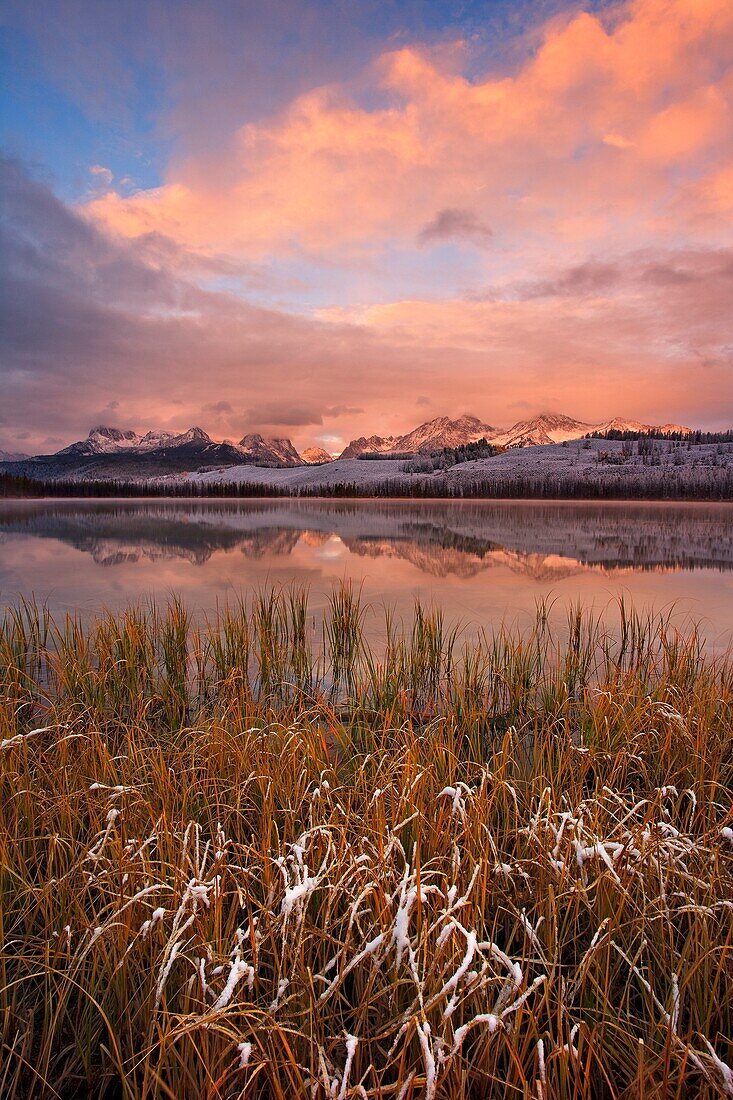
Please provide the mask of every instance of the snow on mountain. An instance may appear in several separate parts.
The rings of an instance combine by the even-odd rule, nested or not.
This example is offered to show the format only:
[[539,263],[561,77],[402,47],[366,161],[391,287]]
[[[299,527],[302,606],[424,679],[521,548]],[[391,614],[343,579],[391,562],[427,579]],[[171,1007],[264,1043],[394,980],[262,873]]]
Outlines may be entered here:
[[27,460],[31,457],[27,454],[16,452],[8,452],[0,449],[0,462],[15,462]]
[[678,433],[688,435],[693,434],[693,429],[688,427],[672,423],[667,423],[660,425],[652,426],[652,430],[667,434]]
[[641,433],[648,431],[650,426],[635,420],[627,419],[620,417],[616,417],[611,420],[602,424],[594,426],[592,430],[599,431],[608,431],[612,430],[623,431],[632,431]]
[[141,451],[156,450],[170,446],[175,444],[175,440],[180,437],[174,432],[160,430],[158,431],[149,431],[141,438],[137,449]]
[[133,450],[138,447],[141,441],[141,437],[133,431],[123,431],[116,428],[105,426],[98,426],[91,429],[86,439],[72,444],[55,453],[62,455],[87,455],[115,453],[125,450]]
[[340,457],[353,458],[364,452],[408,452],[427,453],[460,446],[484,438],[498,445],[508,447],[556,443],[579,438],[594,430],[599,430],[600,426],[583,422],[561,414],[543,413],[531,419],[518,422],[507,430],[495,427],[474,416],[466,414],[454,420],[444,416],[435,418],[400,436],[361,438],[351,441]]
[[421,452],[428,452],[461,446],[496,433],[497,429],[468,414],[463,415],[454,421],[445,416],[436,418],[423,424],[400,438],[397,450]]
[[300,457],[289,439],[266,439],[256,434],[247,435],[237,444],[226,441],[219,443],[215,441],[200,427],[195,426],[182,433],[160,430],[149,431],[144,435],[107,426],[97,426],[90,431],[86,439],[77,442],[57,452],[57,456],[85,457],[122,454],[154,456],[155,452],[185,450],[205,455],[208,450],[212,450],[212,458],[216,457],[217,449],[225,451],[228,460],[239,454],[245,461],[288,466],[301,464]]
[[56,453],[60,455],[81,455],[114,454],[123,452],[132,453],[141,453],[166,448],[183,446],[195,442],[209,444],[214,442],[201,428],[195,427],[183,433],[177,433],[166,431],[150,431],[143,436],[131,430],[124,431],[116,428],[105,426],[98,426],[91,429],[86,439],[75,443]]
[[495,434],[490,441],[496,445],[510,447],[557,443],[580,438],[592,431],[598,429],[596,425],[585,423],[563,414],[543,413],[533,418],[518,422],[506,431]]
[[673,424],[657,425],[647,424],[634,420],[618,417],[602,423],[586,423],[561,414],[544,413],[532,419],[518,422],[507,431],[491,436],[491,442],[499,446],[511,447],[560,443],[579,439],[593,432],[622,431],[641,435],[652,431],[666,433],[678,432],[684,434],[690,434],[692,429]]
[[[243,466],[292,467],[330,462],[333,458],[321,447],[309,447],[301,456],[288,438],[265,438],[257,433],[246,434],[238,443],[214,441],[203,429],[195,426],[182,433],[153,429],[142,436],[134,431],[99,425],[91,429],[86,439],[74,443],[53,455],[33,457],[0,452],[0,462],[32,464],[35,473],[43,463],[51,476],[119,476],[123,467],[127,476],[154,476],[161,470],[194,470],[203,465],[210,467]],[[354,459],[366,452],[385,454],[436,452],[474,442],[484,437],[494,444],[506,448],[554,444],[579,439],[593,432],[619,431],[639,434],[651,432],[690,434],[692,430],[675,424],[652,425],[618,417],[597,424],[587,423],[562,414],[546,412],[535,417],[518,422],[508,429],[495,428],[469,413],[453,420],[443,415],[426,422],[403,435],[361,437],[351,441],[341,454],[340,459]]]
[[424,423],[402,436],[381,436],[361,437],[350,442],[339,457],[345,459],[358,457],[362,453],[418,452],[429,453],[459,446],[485,438],[496,445],[508,448],[559,443],[579,439],[594,431],[601,432],[612,430],[634,432],[640,434],[651,431],[690,433],[691,429],[672,424],[652,425],[618,417],[602,423],[584,422],[563,414],[544,412],[532,418],[519,421],[507,429],[496,428],[467,413],[455,420],[443,416]]
[[383,437],[375,435],[352,440],[339,457],[345,459],[357,457],[363,453],[414,453],[427,453],[441,450],[447,447],[455,447],[489,436],[498,430],[483,422],[479,418],[466,414],[454,420],[444,415],[422,424],[404,435]]
[[289,466],[303,465],[301,457],[287,438],[276,438],[266,439],[256,433],[247,434],[239,441],[238,448],[250,462],[262,462],[266,464]]
[[374,435],[368,437],[363,436],[351,441],[338,457],[342,459],[349,459],[358,457],[361,453],[386,453],[400,449],[398,445],[401,437],[390,436],[386,437]]
[[314,446],[301,451],[301,457],[304,463],[311,465],[323,463],[332,461],[332,456],[323,448],[319,446]]
[[612,431],[631,432],[642,434],[652,431],[665,434],[682,434],[687,435],[692,434],[693,429],[676,424],[669,423],[661,425],[644,424],[638,421],[617,417],[612,420],[600,425],[593,425],[592,431]]
[[185,432],[175,436],[163,446],[185,446],[191,444],[202,444],[206,445],[213,444],[214,440],[201,428],[196,426],[189,429]]

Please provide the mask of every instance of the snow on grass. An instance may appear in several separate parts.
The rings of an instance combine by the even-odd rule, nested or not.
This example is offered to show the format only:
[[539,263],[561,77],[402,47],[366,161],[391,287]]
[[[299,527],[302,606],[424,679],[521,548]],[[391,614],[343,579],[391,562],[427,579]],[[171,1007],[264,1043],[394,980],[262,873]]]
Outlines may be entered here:
[[[214,1080],[224,1096],[257,1087],[263,1094],[331,1098],[476,1095],[605,1096],[608,1081],[625,1094],[732,1096],[733,963],[729,949],[733,885],[733,680],[729,658],[708,662],[697,646],[648,621],[626,648],[597,633],[587,665],[570,639],[498,636],[442,666],[430,693],[424,648],[407,649],[392,667],[352,666],[348,699],[294,689],[296,673],[286,665],[287,696],[245,679],[241,663],[217,668],[203,690],[171,705],[171,691],[194,691],[171,658],[139,682],[144,659],[123,668],[103,633],[49,657],[36,685],[4,675],[0,733],[15,749],[2,755],[0,841],[6,885],[2,898],[4,1015],[14,1039],[4,1054],[7,1095],[33,1095],[33,1066],[83,1092],[95,1081],[126,1083],[132,1095],[205,1095]],[[42,709],[52,731],[62,724],[87,736],[62,760],[35,720]],[[197,634],[196,668],[222,657]],[[265,644],[254,622],[247,624],[249,645]]]

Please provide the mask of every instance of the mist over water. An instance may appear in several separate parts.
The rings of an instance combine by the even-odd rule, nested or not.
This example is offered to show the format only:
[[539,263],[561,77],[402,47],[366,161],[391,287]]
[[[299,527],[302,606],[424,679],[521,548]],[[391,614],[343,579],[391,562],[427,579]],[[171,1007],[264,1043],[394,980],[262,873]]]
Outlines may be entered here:
[[113,609],[151,597],[162,602],[175,592],[198,614],[270,585],[308,585],[314,626],[335,584],[347,579],[360,589],[370,609],[364,626],[375,635],[382,629],[385,606],[409,621],[416,598],[442,609],[448,622],[460,621],[468,638],[503,621],[521,626],[534,617],[537,600],[552,600],[552,615],[560,621],[572,603],[596,607],[613,624],[616,599],[625,595],[639,608],[674,609],[678,626],[697,619],[712,649],[724,649],[733,638],[733,505],[640,503],[468,502],[168,501],[19,501],[0,504],[0,600],[5,607],[31,595],[58,614]]

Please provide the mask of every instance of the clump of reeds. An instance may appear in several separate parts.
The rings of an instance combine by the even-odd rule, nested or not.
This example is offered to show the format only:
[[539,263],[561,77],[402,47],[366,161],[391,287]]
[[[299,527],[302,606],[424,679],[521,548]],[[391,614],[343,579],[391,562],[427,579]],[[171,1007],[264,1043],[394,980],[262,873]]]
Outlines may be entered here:
[[1,1096],[370,1098],[509,1097],[555,1098],[733,1096],[733,666],[729,658],[708,659],[698,637],[624,606],[616,633],[577,609],[560,635],[550,629],[544,607],[528,633],[501,631],[463,648],[438,614],[420,607],[404,631],[389,620],[381,647],[366,644],[359,601],[349,590],[335,593],[323,632],[317,636],[302,592],[264,593],[201,623],[180,603],[58,624],[32,603],[7,614],[0,630],[0,926]]

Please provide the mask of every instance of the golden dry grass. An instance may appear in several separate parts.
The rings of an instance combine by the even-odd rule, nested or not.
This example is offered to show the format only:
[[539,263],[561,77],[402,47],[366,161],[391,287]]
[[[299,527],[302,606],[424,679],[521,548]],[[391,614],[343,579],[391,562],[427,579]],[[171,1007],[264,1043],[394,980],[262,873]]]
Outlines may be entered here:
[[574,611],[561,640],[552,634],[544,607],[527,634],[501,632],[463,650],[437,614],[419,608],[407,634],[387,621],[385,649],[376,657],[364,643],[359,602],[348,588],[334,594],[321,645],[314,642],[303,592],[265,593],[198,626],[180,603],[58,625],[32,604],[7,615],[0,633],[0,780],[2,1097],[363,1097],[408,1100],[456,1097],[707,1097],[733,1095],[733,666],[729,658],[707,659],[694,633],[681,638],[664,619],[641,618],[621,605],[619,632],[607,635],[595,619]]

